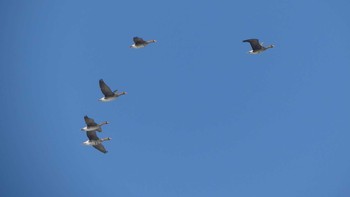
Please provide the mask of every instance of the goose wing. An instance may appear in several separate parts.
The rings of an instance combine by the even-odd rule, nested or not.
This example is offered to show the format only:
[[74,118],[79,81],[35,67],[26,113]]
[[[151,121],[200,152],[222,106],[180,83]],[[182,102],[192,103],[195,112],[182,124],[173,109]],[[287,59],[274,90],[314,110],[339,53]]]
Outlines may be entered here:
[[97,137],[96,131],[87,131],[86,133],[89,140],[99,140],[98,135]]
[[[96,131],[88,131],[87,133],[86,131],[88,139],[91,140],[99,140],[98,135],[97,137]],[[101,144],[103,143],[97,145],[93,145],[93,147],[100,151],[104,153],[107,153],[107,151],[103,145]]]
[[114,94],[111,89],[107,86],[103,80],[104,79],[100,79],[99,81],[99,85],[102,92],[105,96],[106,97],[110,97],[114,96]]
[[94,119],[87,117],[89,116],[84,116],[84,118],[85,122],[88,127],[93,126],[97,126],[97,125],[94,121]]
[[142,38],[136,37],[134,37],[133,40],[135,44],[136,45],[140,45],[145,43],[145,42]]
[[246,39],[248,40],[243,40],[243,42],[249,42],[251,46],[251,47],[255,52],[255,50],[259,50],[263,48],[262,47],[260,44],[258,39]]
[[103,153],[107,153],[108,152],[105,148],[102,143],[101,144],[95,145],[92,146]]

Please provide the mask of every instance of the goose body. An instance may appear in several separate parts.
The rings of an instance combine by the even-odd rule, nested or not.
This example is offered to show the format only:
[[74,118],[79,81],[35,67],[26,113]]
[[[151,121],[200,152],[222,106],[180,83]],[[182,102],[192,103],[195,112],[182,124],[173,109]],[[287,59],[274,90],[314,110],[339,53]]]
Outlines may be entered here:
[[131,45],[130,48],[142,48],[148,45],[148,44],[158,42],[155,40],[150,40],[146,41],[139,37],[133,37],[134,44]]
[[249,51],[250,54],[258,54],[270,48],[273,48],[274,46],[275,45],[270,45],[265,47],[260,43],[258,39],[246,39],[248,40],[243,40],[243,42],[246,42],[250,43],[252,50]]
[[87,131],[87,136],[89,140],[88,140],[82,143],[88,146],[92,146],[103,153],[107,153],[108,152],[105,148],[102,143],[105,141],[108,141],[112,139],[108,137],[106,138],[101,138],[101,139],[97,137],[96,131]]
[[106,85],[106,83],[102,80],[104,79],[100,79],[99,82],[99,84],[101,91],[104,95],[105,96],[99,99],[99,100],[103,102],[108,102],[114,100],[120,96],[123,95],[127,94],[127,92],[118,92],[117,90],[113,91],[110,89],[108,85]]
[[97,131],[102,132],[102,127],[100,126],[107,124],[109,124],[109,122],[105,121],[99,124],[95,123],[95,121],[91,118],[87,117],[89,116],[84,116],[84,119],[87,126],[82,128],[81,130],[84,131],[88,132]]

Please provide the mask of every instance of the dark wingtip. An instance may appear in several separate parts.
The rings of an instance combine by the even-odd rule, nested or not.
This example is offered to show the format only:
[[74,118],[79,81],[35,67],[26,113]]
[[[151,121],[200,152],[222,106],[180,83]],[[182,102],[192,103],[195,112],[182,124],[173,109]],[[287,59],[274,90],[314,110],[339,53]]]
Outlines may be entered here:
[[249,42],[253,40],[259,40],[256,38],[251,38],[249,39],[244,40],[241,42]]

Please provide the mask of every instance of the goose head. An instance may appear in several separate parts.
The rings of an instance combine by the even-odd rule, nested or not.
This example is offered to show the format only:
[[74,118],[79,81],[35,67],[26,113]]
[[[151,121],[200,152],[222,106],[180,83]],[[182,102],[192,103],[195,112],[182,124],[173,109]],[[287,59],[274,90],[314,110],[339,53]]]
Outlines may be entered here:
[[99,124],[101,126],[106,124],[110,124],[109,123],[108,121],[105,121]]

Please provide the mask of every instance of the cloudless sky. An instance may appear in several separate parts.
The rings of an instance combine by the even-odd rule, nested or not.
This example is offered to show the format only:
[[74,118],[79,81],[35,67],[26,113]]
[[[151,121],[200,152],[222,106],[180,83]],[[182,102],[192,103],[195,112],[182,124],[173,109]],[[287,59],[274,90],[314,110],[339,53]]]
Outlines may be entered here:
[[[147,1],[83,0],[28,0],[8,1],[0,1],[0,45],[1,119],[0,196],[109,196],[132,197],[350,197],[350,92],[350,37],[350,2],[346,0],[296,0],[204,1],[184,0],[173,1],[151,0]],[[104,145],[109,152],[104,154],[81,143],[88,138],[80,129],[85,126],[83,115],[94,118],[96,122],[109,121],[98,137],[112,137]],[[113,89],[129,93],[108,104],[97,101],[103,96],[97,83],[101,78]],[[249,55],[250,46],[241,40],[258,37],[265,45],[275,44],[275,48],[258,55]],[[159,41],[142,49],[129,49],[134,36]]]

